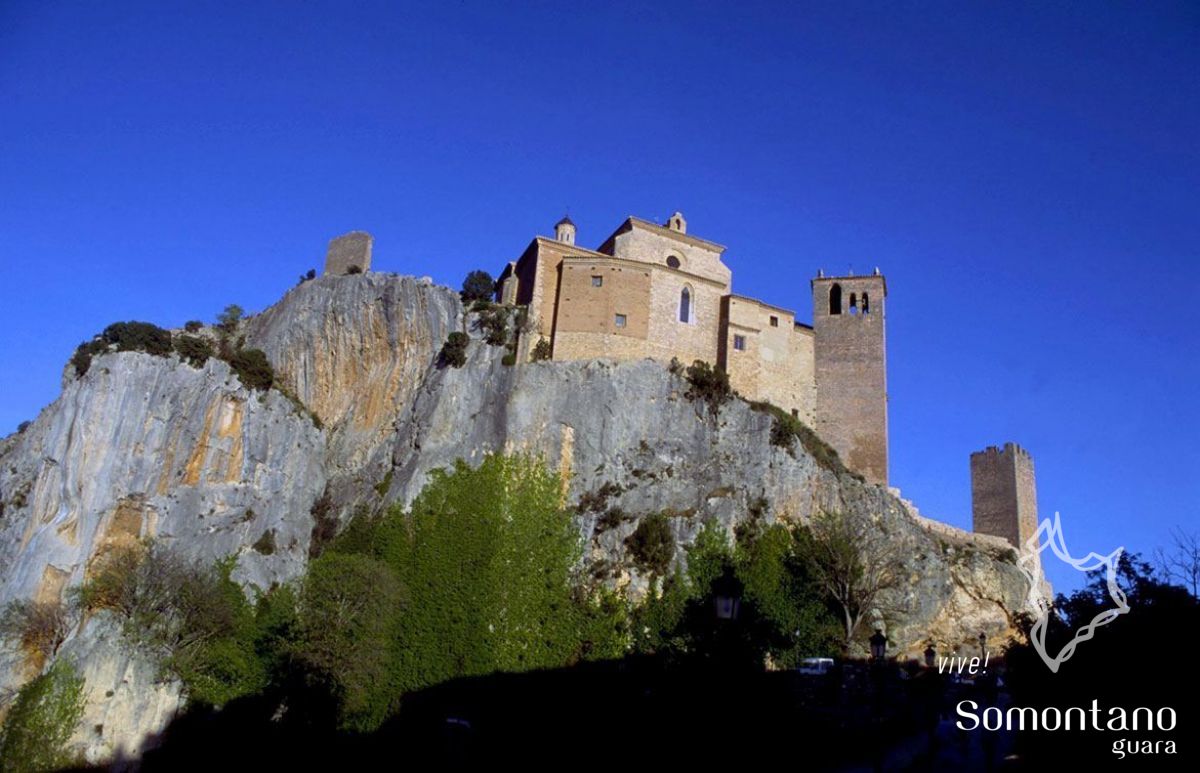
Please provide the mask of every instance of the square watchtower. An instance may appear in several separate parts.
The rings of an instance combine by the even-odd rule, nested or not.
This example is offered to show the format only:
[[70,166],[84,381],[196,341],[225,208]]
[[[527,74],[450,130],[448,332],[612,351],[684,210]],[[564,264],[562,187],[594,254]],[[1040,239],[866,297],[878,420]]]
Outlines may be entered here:
[[1031,455],[1017,444],[1008,442],[1001,449],[993,446],[971,454],[970,460],[973,524],[973,531],[1004,538],[1020,551],[1038,528],[1038,513],[1033,459]]

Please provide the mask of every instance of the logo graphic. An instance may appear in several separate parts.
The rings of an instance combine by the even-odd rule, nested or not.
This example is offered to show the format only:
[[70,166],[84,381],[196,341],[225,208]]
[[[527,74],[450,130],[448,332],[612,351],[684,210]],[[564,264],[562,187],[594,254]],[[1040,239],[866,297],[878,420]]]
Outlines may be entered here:
[[[1018,566],[1030,581],[1029,606],[1039,611],[1030,633],[1031,643],[1052,672],[1057,672],[1060,666],[1074,654],[1077,645],[1092,638],[1096,628],[1107,624],[1130,610],[1125,595],[1116,582],[1116,572],[1119,559],[1124,550],[1123,545],[1104,557],[1091,551],[1085,558],[1075,559],[1069,554],[1063,537],[1059,513],[1055,512],[1053,522],[1044,518],[1035,534],[1028,539],[1018,559]],[[1088,572],[1104,566],[1106,570],[1106,582],[1108,593],[1116,605],[1099,613],[1086,625],[1077,630],[1072,640],[1054,657],[1047,654],[1045,638],[1051,605],[1041,592],[1040,554],[1049,546],[1058,558],[1081,572]]]

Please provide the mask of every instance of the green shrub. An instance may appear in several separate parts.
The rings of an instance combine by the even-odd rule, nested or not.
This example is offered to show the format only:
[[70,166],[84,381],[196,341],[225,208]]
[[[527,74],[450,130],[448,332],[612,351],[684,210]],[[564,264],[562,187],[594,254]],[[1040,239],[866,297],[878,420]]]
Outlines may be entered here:
[[478,326],[484,333],[485,342],[493,346],[503,346],[508,343],[510,332],[508,323],[509,309],[502,306],[493,306],[479,312]]
[[196,333],[203,329],[204,323],[198,320],[191,320],[186,322],[184,326],[185,331],[189,333]]
[[485,301],[489,300],[494,296],[496,283],[488,272],[481,270],[474,270],[469,273],[464,280],[460,294],[463,302]]
[[541,337],[532,349],[532,361],[549,361],[552,357],[552,345],[548,339]]
[[244,386],[253,390],[269,390],[274,383],[275,375],[273,369],[262,350],[256,349],[239,349],[229,358],[229,363]]
[[31,426],[32,422],[27,420],[19,423],[16,430],[17,435],[22,434]]
[[68,742],[82,716],[85,706],[84,680],[70,664],[60,660],[19,690],[0,732],[0,771],[50,771],[70,767],[80,761],[69,751]]
[[263,555],[273,555],[277,549],[274,529],[267,529],[251,547],[256,551]]
[[310,281],[314,280],[316,277],[316,273],[315,269],[309,269],[305,274],[301,274],[299,278],[298,285]]
[[166,330],[150,323],[132,321],[114,323],[105,328],[100,335],[79,345],[73,355],[71,361],[77,376],[81,377],[88,372],[93,357],[108,351],[114,347],[119,351],[139,351],[158,356],[168,356],[172,351],[171,334]]
[[501,364],[508,367],[515,366],[516,362],[516,355],[510,352],[504,355],[501,360]]
[[715,413],[719,410],[720,406],[732,398],[733,393],[727,373],[718,367],[713,366],[701,360],[697,360],[687,368],[685,376],[689,384],[686,397],[692,400],[701,400],[707,403],[711,412]]
[[770,403],[761,401],[749,403],[753,410],[770,414],[774,419],[770,434],[770,442],[774,445],[794,454],[793,447],[794,442],[797,438],[805,450],[822,467],[838,474],[848,474],[860,481],[864,480],[863,476],[846,468],[836,450],[830,446],[808,426],[798,418]]
[[459,368],[466,364],[466,354],[469,341],[468,334],[461,332],[450,333],[439,354],[439,365],[443,367],[449,366]]
[[197,368],[203,367],[207,360],[216,353],[210,340],[202,337],[187,335],[177,335],[174,340],[174,348],[182,360]]
[[665,575],[675,554],[675,542],[667,516],[662,513],[656,513],[643,519],[634,531],[626,540],[626,544],[637,568],[657,576]]

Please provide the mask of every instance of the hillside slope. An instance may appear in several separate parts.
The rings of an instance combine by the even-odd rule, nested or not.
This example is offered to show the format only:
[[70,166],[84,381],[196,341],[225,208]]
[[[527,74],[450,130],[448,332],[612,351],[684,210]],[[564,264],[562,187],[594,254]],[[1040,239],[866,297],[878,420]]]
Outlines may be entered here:
[[[580,517],[589,574],[640,597],[648,587],[626,554],[625,540],[643,516],[666,510],[678,545],[687,545],[711,517],[731,529],[751,519],[803,523],[819,512],[851,512],[870,517],[901,546],[907,582],[888,604],[904,611],[887,625],[891,643],[904,653],[918,653],[931,638],[942,650],[974,641],[981,630],[1000,643],[1025,600],[1026,584],[1003,545],[947,528],[930,530],[888,491],[822,467],[798,442],[790,449],[771,444],[772,417],[736,399],[713,415],[705,404],[686,398],[687,381],[654,361],[502,364],[503,348],[485,344],[453,291],[404,276],[368,274],[305,281],[267,310],[243,323],[247,344],[265,350],[282,386],[304,405],[298,405],[279,391],[247,391],[226,364],[214,358],[198,369],[172,358],[131,352],[100,355],[83,378],[67,378],[63,392],[25,431],[0,442],[0,605],[19,599],[58,600],[83,580],[96,559],[114,546],[151,536],[203,561],[235,556],[233,578],[249,590],[289,581],[302,573],[308,560],[318,499],[339,522],[393,502],[410,503],[432,470],[495,450],[538,453],[565,477],[565,502],[607,489],[609,502],[633,517],[604,530],[593,512]],[[74,628],[57,655],[72,658],[88,681],[89,703],[77,740],[93,761],[136,751],[171,718],[181,702],[179,685],[158,682],[154,666],[122,648],[103,612]],[[11,643],[0,654],[0,689],[15,689],[47,665]],[[437,352],[454,329],[472,333],[466,366],[436,368]]]

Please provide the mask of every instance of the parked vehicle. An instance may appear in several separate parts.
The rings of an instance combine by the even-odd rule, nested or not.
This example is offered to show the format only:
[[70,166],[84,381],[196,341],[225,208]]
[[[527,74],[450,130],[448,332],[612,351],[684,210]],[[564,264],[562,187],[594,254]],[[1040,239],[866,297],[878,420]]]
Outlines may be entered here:
[[835,664],[833,658],[821,657],[803,659],[797,669],[799,673],[807,675],[824,675],[833,670]]

